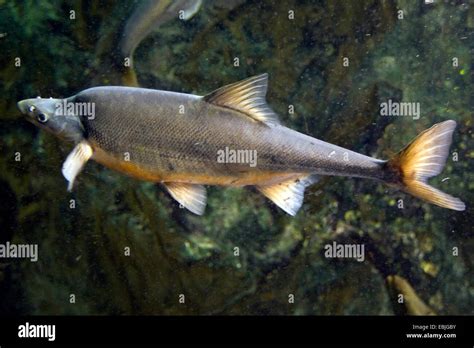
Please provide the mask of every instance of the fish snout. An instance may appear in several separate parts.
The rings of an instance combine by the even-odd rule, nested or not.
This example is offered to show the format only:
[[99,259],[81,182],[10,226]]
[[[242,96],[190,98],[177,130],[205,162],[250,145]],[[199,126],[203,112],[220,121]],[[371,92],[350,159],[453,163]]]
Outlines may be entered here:
[[28,100],[22,100],[18,102],[17,105],[18,108],[22,114],[27,114],[28,112],[29,106],[30,108]]

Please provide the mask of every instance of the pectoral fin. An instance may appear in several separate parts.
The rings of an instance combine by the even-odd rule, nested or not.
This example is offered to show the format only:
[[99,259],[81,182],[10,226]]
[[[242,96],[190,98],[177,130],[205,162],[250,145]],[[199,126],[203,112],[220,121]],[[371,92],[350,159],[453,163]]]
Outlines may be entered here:
[[303,203],[305,188],[314,183],[319,179],[316,175],[307,175],[296,179],[288,180],[274,185],[264,186],[258,186],[257,189],[264,195],[272,201],[283,210],[290,215],[294,216],[301,207]]
[[92,155],[93,151],[90,145],[87,142],[83,141],[78,143],[72,151],[68,156],[63,164],[62,169],[62,173],[68,182],[68,191],[72,190],[75,179]]
[[186,208],[192,212],[198,215],[202,215],[205,209],[207,197],[206,196],[206,189],[203,185],[182,183],[165,183],[164,185],[172,197]]

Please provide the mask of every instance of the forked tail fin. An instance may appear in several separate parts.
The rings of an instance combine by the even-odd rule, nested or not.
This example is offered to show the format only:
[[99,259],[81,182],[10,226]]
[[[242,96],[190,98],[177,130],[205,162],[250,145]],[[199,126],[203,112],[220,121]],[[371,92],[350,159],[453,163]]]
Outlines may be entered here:
[[431,186],[427,183],[427,179],[440,174],[444,167],[449,153],[449,148],[451,144],[453,132],[456,126],[456,122],[452,120],[448,120],[437,124],[419,134],[416,138],[393,158],[388,163],[388,167],[391,173],[392,178],[396,181],[403,191],[436,205],[446,208],[461,211],[465,210],[465,204],[459,199],[443,192]]

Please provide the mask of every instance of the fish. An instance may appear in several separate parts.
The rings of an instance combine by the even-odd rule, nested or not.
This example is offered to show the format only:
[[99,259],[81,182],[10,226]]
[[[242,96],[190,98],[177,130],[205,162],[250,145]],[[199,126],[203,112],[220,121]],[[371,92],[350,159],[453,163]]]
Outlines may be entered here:
[[[206,185],[253,187],[290,215],[294,216],[302,206],[305,189],[316,182],[321,175],[365,178],[382,182],[435,205],[462,212],[466,206],[460,199],[443,192],[428,184],[428,179],[441,173],[446,163],[456,122],[449,120],[436,124],[421,133],[404,148],[390,159],[383,160],[364,155],[312,137],[284,126],[266,101],[269,74],[260,74],[220,88],[203,96],[143,88],[116,86],[102,86],[86,89],[73,96],[63,99],[32,98],[19,101],[17,105],[28,121],[62,139],[72,142],[74,146],[62,166],[62,172],[68,183],[68,190],[72,190],[75,180],[87,162],[91,159],[109,168],[139,179],[163,185],[172,197],[190,211],[201,216],[204,212],[207,198]],[[247,154],[254,154],[254,166],[249,163]]]
[[[437,315],[435,311],[430,307],[421,299],[413,288],[408,281],[404,278],[400,276],[396,275],[389,275],[386,279],[389,287],[399,295],[403,295],[403,304],[405,304],[405,310],[407,315]],[[397,298],[398,301],[398,295]]]
[[189,20],[198,12],[202,4],[202,0],[147,0],[140,2],[130,17],[125,23],[119,45],[122,56],[132,58],[135,50],[142,40],[150,34],[154,30],[160,26],[174,18],[180,18],[184,20]]
[[174,20],[188,21],[199,12],[202,5],[202,0],[144,0],[136,1],[130,7],[134,9],[130,16],[116,25],[114,20],[110,23],[104,23],[104,27],[95,48],[95,53],[96,58],[92,64],[90,77],[91,85],[112,84],[139,87],[139,82],[136,73],[134,59],[135,51],[148,36],[165,24]]

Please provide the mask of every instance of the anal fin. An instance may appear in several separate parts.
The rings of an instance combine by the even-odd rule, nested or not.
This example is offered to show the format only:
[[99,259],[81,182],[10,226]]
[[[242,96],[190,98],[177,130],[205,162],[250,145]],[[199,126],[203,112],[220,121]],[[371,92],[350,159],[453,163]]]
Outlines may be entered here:
[[207,199],[206,189],[203,185],[195,184],[166,182],[164,185],[172,197],[186,208],[195,214],[200,215],[204,213],[205,208]]
[[303,203],[305,188],[313,184],[318,181],[318,177],[315,175],[306,175],[301,177],[281,182],[277,184],[265,186],[257,186],[257,189],[264,195],[287,213],[290,215],[294,216],[301,207]]

